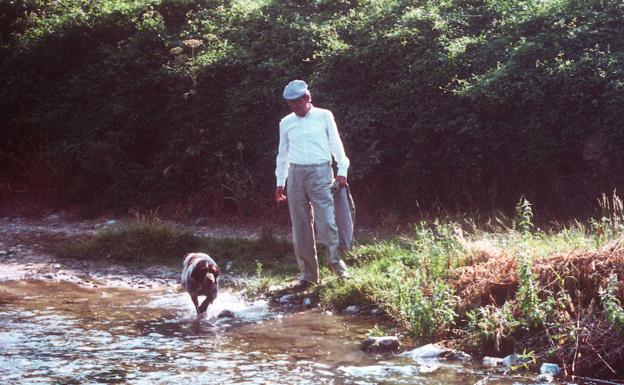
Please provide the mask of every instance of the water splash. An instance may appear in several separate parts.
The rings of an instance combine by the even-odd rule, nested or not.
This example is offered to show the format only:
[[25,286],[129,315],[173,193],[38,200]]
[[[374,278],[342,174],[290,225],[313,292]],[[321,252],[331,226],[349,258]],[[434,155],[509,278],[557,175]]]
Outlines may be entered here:
[[188,294],[184,292],[180,292],[168,293],[149,302],[147,306],[154,308],[164,308],[175,309],[180,320],[197,320],[203,322],[208,322],[215,323],[232,321],[228,318],[219,318],[225,312],[230,312],[234,317],[234,319],[240,322],[256,322],[275,317],[275,313],[270,312],[268,302],[264,300],[248,301],[241,297],[240,293],[233,292],[229,289],[221,289],[217,297],[204,314],[197,316],[196,311]]

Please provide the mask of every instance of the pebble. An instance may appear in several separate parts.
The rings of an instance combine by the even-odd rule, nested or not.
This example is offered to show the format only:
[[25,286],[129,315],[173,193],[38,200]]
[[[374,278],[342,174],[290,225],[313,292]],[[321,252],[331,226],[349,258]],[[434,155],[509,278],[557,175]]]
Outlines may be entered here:
[[543,363],[540,368],[540,373],[543,374],[549,374],[555,376],[560,373],[561,369],[560,368],[557,364],[551,363]]
[[536,377],[536,380],[542,383],[552,383],[554,380],[554,378],[552,374],[541,374]]
[[451,350],[444,358],[448,361],[459,361],[467,363],[467,362],[471,362],[472,358],[470,355],[464,352],[455,350]]
[[295,295],[293,294],[287,294],[281,297],[280,296],[279,302],[282,303],[287,303],[291,301],[295,298]]
[[228,310],[223,310],[218,314],[217,318],[234,318],[235,316],[235,315],[232,311]]
[[360,308],[356,305],[352,305],[345,308],[344,313],[351,316],[356,315],[360,310]]
[[390,336],[374,337],[370,336],[362,342],[362,349],[368,352],[386,352],[397,351],[401,345],[398,337],[394,336]]
[[509,367],[517,365],[520,365],[528,361],[528,359],[522,357],[515,354],[511,354],[502,359],[502,363],[504,366]]
[[498,357],[492,357],[484,356],[482,362],[484,366],[497,366],[502,365],[503,361],[503,359]]
[[427,344],[406,352],[402,354],[413,359],[430,359],[437,358],[446,353],[450,352],[450,350],[440,346],[436,344]]

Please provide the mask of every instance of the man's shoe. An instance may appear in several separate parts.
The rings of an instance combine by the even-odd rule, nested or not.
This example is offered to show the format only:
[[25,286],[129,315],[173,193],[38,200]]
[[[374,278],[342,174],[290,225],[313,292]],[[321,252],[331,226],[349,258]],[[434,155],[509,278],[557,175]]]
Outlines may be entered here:
[[301,280],[291,287],[291,291],[302,291],[307,289],[315,285],[314,283],[308,281],[302,280]]

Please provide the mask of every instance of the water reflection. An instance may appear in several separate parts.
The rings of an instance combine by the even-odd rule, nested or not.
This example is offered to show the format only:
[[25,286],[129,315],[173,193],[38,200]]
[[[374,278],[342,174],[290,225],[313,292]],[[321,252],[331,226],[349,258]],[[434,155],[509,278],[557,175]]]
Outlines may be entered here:
[[[367,354],[359,350],[359,344],[371,325],[354,318],[346,319],[314,310],[291,314],[280,314],[271,310],[266,301],[246,302],[235,293],[223,289],[206,316],[198,318],[188,296],[173,285],[147,290],[116,288],[90,289],[62,282],[21,281],[0,283],[0,378],[7,384],[323,384],[423,384],[474,384],[480,379],[468,369],[441,364],[419,365],[405,358]],[[531,383],[523,380],[498,379],[487,383],[497,384]],[[218,318],[223,309],[235,313],[235,318]]]

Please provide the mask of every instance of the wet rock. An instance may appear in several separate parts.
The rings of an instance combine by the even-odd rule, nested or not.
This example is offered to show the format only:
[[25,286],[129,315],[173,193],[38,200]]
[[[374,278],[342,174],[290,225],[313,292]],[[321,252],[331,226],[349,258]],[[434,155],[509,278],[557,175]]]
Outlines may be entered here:
[[295,295],[293,294],[287,294],[279,298],[279,303],[286,304],[284,303],[288,303],[295,299]]
[[308,297],[307,297],[303,299],[302,304],[304,307],[308,308],[313,306],[312,300]]
[[57,221],[61,219],[59,215],[55,214],[51,214],[53,215],[49,215],[46,219],[48,221]]
[[488,366],[492,367],[497,366],[502,366],[503,364],[503,359],[498,357],[490,357],[487,356],[483,357],[482,363],[484,366]]
[[113,219],[109,220],[104,223],[109,226],[111,226],[117,224],[117,221]]
[[217,318],[234,318],[235,316],[235,315],[232,311],[228,310],[223,310],[218,314]]
[[502,359],[502,365],[508,367],[519,365],[521,365],[528,362],[529,360],[530,359],[515,354],[511,354]]
[[400,344],[398,337],[394,336],[385,336],[381,337],[369,337],[362,342],[362,350],[369,352],[394,352],[399,350]]
[[344,309],[344,314],[352,316],[357,314],[360,310],[359,306],[355,305],[351,305]]
[[455,350],[451,350],[443,357],[448,361],[459,361],[464,362],[466,363],[471,361],[472,357],[468,354],[464,352]]
[[8,254],[9,253],[5,250],[0,250],[0,256],[7,256]]
[[428,344],[417,348],[410,351],[405,352],[401,354],[415,360],[422,359],[436,359],[448,354],[453,351],[436,344]]
[[555,376],[560,373],[561,369],[560,368],[557,364],[551,363],[543,363],[540,368],[540,373],[543,374],[549,374],[553,376]]
[[541,374],[536,377],[536,381],[540,382],[541,383],[552,383],[554,380],[554,376],[551,374]]

